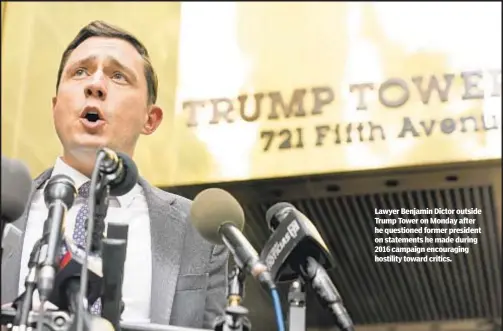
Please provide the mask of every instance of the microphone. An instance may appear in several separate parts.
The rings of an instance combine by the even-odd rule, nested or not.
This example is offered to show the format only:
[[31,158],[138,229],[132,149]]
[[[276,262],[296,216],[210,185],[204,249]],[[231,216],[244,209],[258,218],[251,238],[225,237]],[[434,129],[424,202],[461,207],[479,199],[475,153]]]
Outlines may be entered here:
[[102,244],[103,278],[103,293],[101,299],[102,307],[101,316],[110,322],[116,330],[120,330],[120,317],[125,308],[122,298],[122,288],[124,276],[124,268],[127,250],[127,240],[129,227],[127,223],[117,222],[109,222],[107,230],[107,238],[103,239]]
[[13,306],[15,305],[17,309],[17,313],[14,319],[14,325],[18,325],[22,329],[27,327],[29,313],[32,309],[32,305],[33,293],[35,289],[37,272],[37,264],[39,261],[40,254],[40,250],[42,243],[42,239],[39,239],[35,244],[30,255],[28,263],[28,273],[25,279],[25,292],[14,301]]
[[16,220],[21,217],[29,200],[33,182],[28,169],[25,164],[17,160],[7,158],[1,155],[1,217],[2,221],[11,222]]
[[262,284],[269,289],[274,289],[275,285],[271,276],[267,268],[260,260],[256,251],[246,238],[241,232],[244,226],[244,213],[240,205],[232,195],[222,189],[214,188],[210,188],[199,193],[195,198],[191,207],[190,214],[192,222],[194,226],[204,239],[214,244],[224,244],[232,253],[238,266],[249,273]]
[[[54,284],[54,288],[49,299],[49,301],[55,305],[60,309],[76,313],[78,308],[77,301],[80,294],[80,281],[84,260],[86,256],[85,252],[69,241],[66,241],[64,246],[66,251],[60,260],[58,271],[55,278]],[[96,256],[90,255],[87,258],[88,282],[87,293],[86,297],[90,307],[96,301],[101,294],[102,288],[102,281],[103,275],[102,270],[103,266],[102,259]]]
[[68,176],[60,174],[52,177],[49,181],[44,190],[44,197],[46,205],[48,208],[48,216],[44,225],[44,234],[42,240],[47,249],[38,274],[38,281],[37,286],[41,301],[45,301],[50,295],[53,288],[57,264],[57,259],[61,244],[61,240],[63,232],[65,214],[72,206],[77,193],[73,180]]
[[102,160],[98,166],[101,174],[103,176],[107,179],[108,184],[110,188],[110,196],[121,196],[129,192],[136,184],[139,176],[137,167],[133,160],[127,155],[121,152],[116,152],[108,148],[101,148],[98,152],[98,156],[102,156]]
[[103,263],[103,284],[102,307],[101,316],[110,322],[116,330],[120,330],[120,317],[124,308],[122,300],[122,289],[124,274],[124,266],[126,258],[126,240],[122,239],[106,238],[103,241],[102,259]]
[[297,279],[299,272],[298,267],[304,260],[304,256],[312,256],[321,263],[323,267],[330,269],[333,265],[333,259],[325,243],[319,233],[311,222],[291,204],[282,202],[276,204],[269,209],[266,214],[266,218],[269,228],[273,233],[264,246],[261,254],[261,258],[269,269],[274,280],[280,282],[291,281]]
[[332,314],[338,327],[344,330],[353,330],[353,323],[343,304],[341,296],[327,273],[326,268],[330,268],[333,264],[333,260],[324,241],[312,222],[292,205],[284,202],[273,205],[266,213],[266,218],[269,227],[273,234],[265,245],[261,255],[270,269],[274,280],[293,280],[300,274],[304,281],[312,286],[318,298],[322,303]]

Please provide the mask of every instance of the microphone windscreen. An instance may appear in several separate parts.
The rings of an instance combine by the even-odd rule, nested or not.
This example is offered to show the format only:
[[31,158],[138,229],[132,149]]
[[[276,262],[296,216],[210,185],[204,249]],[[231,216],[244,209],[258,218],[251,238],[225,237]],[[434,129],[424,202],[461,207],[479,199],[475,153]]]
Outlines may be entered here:
[[266,219],[268,226],[270,230],[274,231],[282,220],[283,219],[278,219],[278,213],[284,209],[287,208],[291,208],[295,209],[295,208],[292,204],[285,202],[280,202],[275,204],[268,209],[266,213]]
[[1,215],[3,220],[13,221],[21,217],[29,200],[33,182],[28,169],[25,164],[17,160],[11,159],[1,156]]
[[121,196],[127,193],[132,190],[135,185],[137,184],[139,175],[137,166],[133,160],[127,155],[121,152],[117,152],[117,156],[122,160],[122,164],[124,168],[125,173],[121,181],[110,187],[110,196]]
[[114,331],[114,328],[110,322],[104,318],[97,316],[90,315],[89,326],[89,330],[92,331]]
[[51,177],[44,189],[44,197],[45,203],[48,208],[54,201],[59,200],[63,202],[67,209],[71,208],[74,202],[77,192],[75,187],[75,183],[72,178],[66,175],[62,174],[58,174]]
[[190,213],[191,221],[194,226],[203,238],[214,244],[224,244],[218,231],[223,224],[230,223],[242,231],[244,227],[245,221],[243,209],[235,198],[229,193],[224,190],[216,188],[211,188],[202,191],[195,197],[191,207]]

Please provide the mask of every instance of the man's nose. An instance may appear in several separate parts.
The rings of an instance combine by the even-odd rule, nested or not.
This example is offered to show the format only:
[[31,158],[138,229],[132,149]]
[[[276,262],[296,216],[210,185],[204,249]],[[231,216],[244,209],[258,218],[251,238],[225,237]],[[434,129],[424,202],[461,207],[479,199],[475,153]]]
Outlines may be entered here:
[[85,93],[86,97],[95,97],[101,100],[105,99],[107,95],[107,89],[103,78],[99,75],[95,75],[92,80],[85,88]]

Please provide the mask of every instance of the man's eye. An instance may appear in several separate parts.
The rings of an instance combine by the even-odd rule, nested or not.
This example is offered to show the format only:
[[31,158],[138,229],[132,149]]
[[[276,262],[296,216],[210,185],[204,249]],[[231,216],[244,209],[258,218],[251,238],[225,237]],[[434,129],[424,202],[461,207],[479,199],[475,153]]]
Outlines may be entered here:
[[115,72],[112,76],[113,79],[120,80],[126,80],[125,74],[124,76],[121,72]]
[[81,76],[86,74],[86,70],[84,68],[80,68],[78,69],[74,72],[74,76]]

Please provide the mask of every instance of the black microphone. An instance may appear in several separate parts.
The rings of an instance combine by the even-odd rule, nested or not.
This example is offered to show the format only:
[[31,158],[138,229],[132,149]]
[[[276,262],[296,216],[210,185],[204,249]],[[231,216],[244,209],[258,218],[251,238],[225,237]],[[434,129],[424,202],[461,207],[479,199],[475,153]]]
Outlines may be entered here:
[[103,265],[103,294],[101,298],[102,306],[101,316],[110,322],[114,326],[115,330],[120,330],[120,317],[124,308],[122,300],[122,289],[124,274],[124,266],[126,258],[126,240],[122,239],[106,238],[103,241],[102,257]]
[[299,275],[313,288],[318,298],[322,303],[330,311],[334,318],[337,326],[343,330],[353,330],[353,323],[343,304],[341,296],[327,273],[326,268],[330,268],[333,264],[333,260],[324,241],[312,222],[292,205],[288,203],[277,203],[267,211],[266,216],[269,227],[273,233],[261,252],[261,257],[270,269],[274,280],[279,281],[293,280]]
[[29,200],[33,182],[28,169],[25,164],[17,160],[7,158],[1,155],[1,216],[2,222],[12,222],[21,217]]
[[195,198],[191,207],[190,214],[192,223],[202,237],[212,243],[220,245],[224,244],[232,253],[238,266],[249,273],[261,283],[269,289],[276,288],[268,269],[260,260],[257,252],[241,232],[244,226],[244,213],[240,205],[232,195],[222,189],[214,188],[210,188],[199,193]]
[[125,308],[124,302],[122,300],[122,288],[124,276],[124,268],[127,250],[127,243],[129,224],[120,222],[109,222],[107,229],[107,238],[103,239],[102,244],[103,278],[103,293],[101,299],[102,307],[101,316],[110,322],[114,327],[116,331],[120,330],[120,317]]
[[298,278],[298,266],[303,260],[305,256],[312,256],[326,268],[329,269],[334,265],[332,257],[328,250],[327,246],[314,226],[303,214],[299,212],[289,203],[277,203],[267,211],[266,217],[269,228],[273,233],[266,243],[261,253],[261,257],[270,271],[273,278],[276,282],[292,281]]
[[[61,257],[58,267],[58,272],[55,277],[54,288],[48,300],[62,310],[66,310],[72,313],[76,313],[78,307],[75,303],[80,293],[80,280],[82,272],[83,264],[86,255],[84,251],[68,240],[64,246],[66,250],[65,254]],[[87,258],[88,282],[86,297],[90,307],[99,298],[102,292],[103,272],[102,274],[103,264],[102,259],[90,254]]]
[[110,189],[110,196],[121,196],[129,192],[136,184],[139,176],[137,167],[133,160],[127,155],[121,152],[116,152],[108,148],[101,148],[98,152],[98,156],[102,154],[102,160],[98,166],[99,168],[100,174],[106,178]]
[[74,182],[70,177],[60,174],[52,177],[47,184],[44,190],[44,197],[46,205],[48,208],[48,216],[44,225],[44,234],[42,239],[47,249],[42,261],[38,276],[37,288],[42,302],[48,299],[53,288],[56,271],[63,233],[65,214],[72,206],[77,193]]

